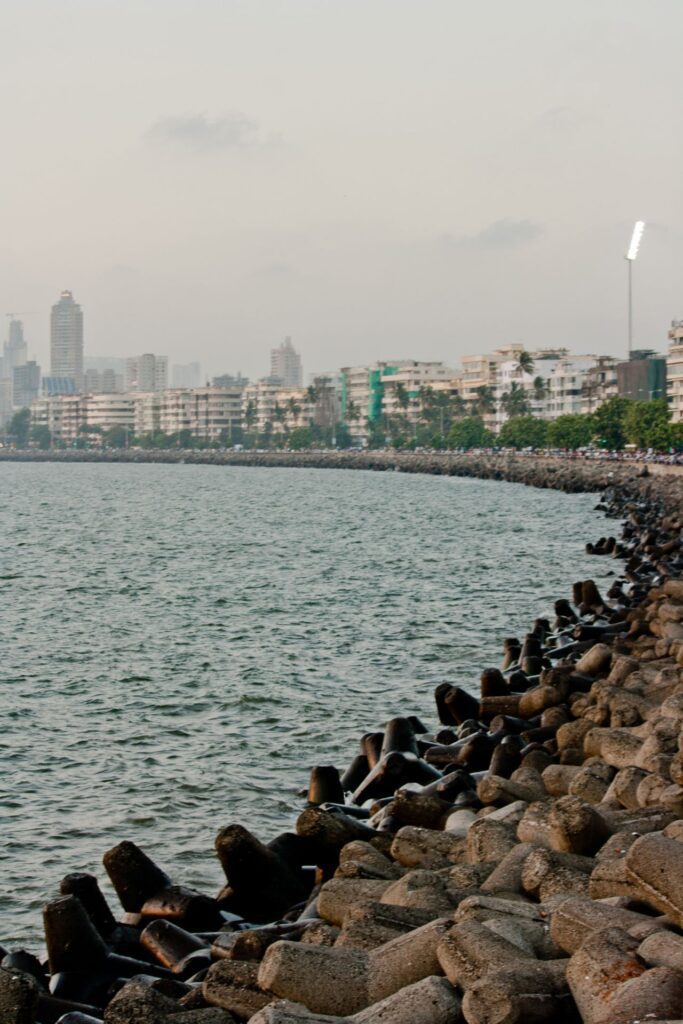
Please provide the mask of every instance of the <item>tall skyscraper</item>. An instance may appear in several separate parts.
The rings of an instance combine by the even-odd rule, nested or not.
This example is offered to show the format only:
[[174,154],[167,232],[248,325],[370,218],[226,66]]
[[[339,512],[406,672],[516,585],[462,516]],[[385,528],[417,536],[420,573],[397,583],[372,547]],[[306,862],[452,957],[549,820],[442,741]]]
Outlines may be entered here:
[[51,317],[51,377],[72,378],[78,391],[83,387],[83,314],[80,306],[74,300],[71,291],[62,291],[58,302],[52,306]]
[[2,393],[0,397],[0,421],[5,421],[11,415],[11,411],[19,406],[19,400],[15,394],[15,370],[26,365],[27,357],[27,347],[24,337],[22,321],[12,318],[9,324],[9,337],[3,346],[3,353],[0,359],[0,389]]
[[27,356],[27,347],[24,336],[23,322],[16,319],[11,319],[9,325],[9,339],[6,347],[5,356],[11,358],[13,367],[25,364]]
[[31,402],[38,398],[40,391],[40,383],[41,379],[40,368],[35,361],[29,361],[13,368],[13,405],[15,409],[19,409],[30,406]]
[[281,382],[284,387],[301,387],[303,382],[303,372],[301,358],[292,345],[291,338],[287,337],[279,347],[271,350],[271,370],[270,377],[275,381]]
[[22,320],[11,319],[9,325],[9,339],[4,343],[3,350],[1,377],[11,380],[14,368],[27,362],[27,346],[24,337]]

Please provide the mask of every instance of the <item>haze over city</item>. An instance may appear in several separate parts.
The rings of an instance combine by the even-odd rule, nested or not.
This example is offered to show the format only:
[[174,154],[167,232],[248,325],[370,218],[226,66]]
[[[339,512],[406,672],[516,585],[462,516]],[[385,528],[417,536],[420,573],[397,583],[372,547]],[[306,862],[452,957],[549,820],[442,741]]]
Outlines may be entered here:
[[679,73],[683,9],[679,0],[579,0],[570,6],[531,0],[474,5],[444,0],[418,4],[404,0],[299,0],[102,2],[29,0],[0,8],[3,53],[0,78],[5,96],[0,284],[1,308],[22,318],[31,355],[48,365],[50,307],[62,289],[72,289],[86,312],[86,349],[89,356],[165,352],[173,363],[198,358],[207,375],[240,370],[253,378],[267,373],[269,349],[291,334],[308,374],[374,359],[412,357],[457,362],[461,354],[517,342],[623,355],[626,347],[626,250],[634,220],[644,218],[648,225],[635,273],[635,345],[664,350],[669,319],[680,315],[683,193],[680,186]]

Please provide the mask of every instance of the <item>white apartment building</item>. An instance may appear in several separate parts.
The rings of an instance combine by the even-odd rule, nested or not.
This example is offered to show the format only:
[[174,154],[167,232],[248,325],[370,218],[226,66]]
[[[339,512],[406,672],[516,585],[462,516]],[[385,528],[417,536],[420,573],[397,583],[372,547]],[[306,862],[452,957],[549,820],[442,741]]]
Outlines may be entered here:
[[367,423],[378,419],[382,416],[384,386],[381,380],[410,365],[414,361],[402,360],[389,361],[379,361],[368,365],[341,368],[341,415],[355,441],[362,442],[368,437]]
[[61,441],[68,443],[75,441],[79,435],[81,426],[86,425],[85,408],[83,396],[76,394],[37,398],[31,405],[31,421],[33,425],[47,427],[55,441]]
[[545,419],[555,419],[561,415],[578,414],[583,413],[583,405],[586,397],[585,387],[588,374],[595,366],[597,358],[591,355],[566,357],[558,361],[551,371],[548,381],[548,391],[545,409]]
[[104,432],[114,427],[124,427],[133,435],[135,428],[134,396],[115,394],[75,395],[62,395],[38,398],[31,405],[31,419],[33,424],[47,427],[55,440],[70,443],[76,440],[81,432],[81,428],[86,426],[99,428]]
[[500,388],[500,373],[502,365],[506,366],[506,382],[509,388],[509,380],[519,356],[525,349],[521,342],[499,347],[493,353],[463,356],[462,361],[462,368],[459,375],[461,380],[461,396],[471,409],[475,409],[480,399],[480,389],[487,388],[492,393],[494,408],[481,414],[488,429],[497,431],[502,423],[499,413],[499,400],[505,388]]
[[612,357],[588,355],[570,356],[567,349],[541,349],[529,352],[534,362],[530,373],[520,370],[518,360],[524,346],[516,344],[499,348],[491,354],[465,356],[462,361],[462,378],[461,395],[467,402],[476,403],[478,387],[490,388],[494,396],[495,412],[483,415],[489,429],[498,431],[507,418],[502,402],[504,393],[509,393],[514,382],[525,390],[531,415],[552,420],[564,414],[593,412],[600,405],[618,392],[616,367],[618,361]]
[[[231,434],[242,423],[242,387],[225,388],[208,385],[202,388],[188,389],[167,389],[158,395],[158,430],[170,434],[188,430],[193,437],[216,441],[224,437],[230,438]],[[145,415],[155,417],[157,408],[147,394],[141,403],[146,412],[139,414],[139,420]]]
[[587,370],[583,384],[583,394],[581,410],[582,414],[592,413],[601,405],[613,397],[617,396],[619,392],[617,372],[617,366],[619,362],[616,358],[608,356],[596,356],[592,366]]
[[514,364],[517,358],[524,350],[524,346],[518,342],[510,345],[503,346],[488,354],[467,355],[462,358],[462,368],[460,374],[462,382],[462,396],[465,401],[473,403],[477,401],[479,387],[496,387],[499,367],[504,363]]
[[286,388],[268,381],[259,381],[245,387],[242,393],[242,420],[244,428],[249,431],[264,432],[270,423],[274,433],[283,432],[286,426],[288,429],[310,425],[313,418],[313,404],[306,388]]
[[683,422],[683,320],[673,320],[668,335],[670,344],[667,356],[667,399],[669,403],[671,412],[671,418],[673,422]]
[[242,418],[242,396],[243,388],[239,386],[229,387],[208,386],[193,389],[189,391],[190,429],[194,436],[214,441],[225,438],[229,441],[232,437],[233,431],[241,426]]
[[133,395],[101,393],[83,396],[82,402],[84,421],[88,426],[101,428],[103,432],[114,427],[124,427],[133,435],[135,428],[135,399]]
[[134,423],[135,435],[139,437],[145,435],[158,434],[161,429],[161,406],[162,392],[150,392],[148,393],[135,393],[134,398]]
[[[439,385],[439,390],[453,392],[453,384],[456,374],[454,370],[441,362],[410,361],[395,367],[388,367],[380,376],[382,391],[382,413],[389,416],[403,415],[412,423],[418,423],[421,413],[420,395],[425,387],[435,389]],[[402,394],[406,396],[408,404],[404,409],[399,399]]]

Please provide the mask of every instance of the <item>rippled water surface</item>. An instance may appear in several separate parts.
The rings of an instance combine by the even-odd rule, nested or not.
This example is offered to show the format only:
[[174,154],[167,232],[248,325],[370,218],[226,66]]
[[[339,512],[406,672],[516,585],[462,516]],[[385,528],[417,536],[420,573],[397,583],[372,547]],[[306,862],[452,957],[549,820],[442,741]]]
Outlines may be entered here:
[[592,495],[568,496],[501,483],[388,473],[180,466],[0,464],[0,788],[0,942],[40,944],[40,907],[67,871],[86,870],[102,875],[101,853],[124,837],[137,841],[180,881],[214,891],[222,880],[211,846],[218,828],[237,819],[267,839],[291,824],[300,802],[296,796],[314,762],[346,764],[361,734],[397,713],[417,713],[433,725],[432,684],[443,678],[473,684],[483,666],[499,662],[501,637],[520,632],[577,578],[596,577],[615,566],[583,554],[584,541],[606,531]]

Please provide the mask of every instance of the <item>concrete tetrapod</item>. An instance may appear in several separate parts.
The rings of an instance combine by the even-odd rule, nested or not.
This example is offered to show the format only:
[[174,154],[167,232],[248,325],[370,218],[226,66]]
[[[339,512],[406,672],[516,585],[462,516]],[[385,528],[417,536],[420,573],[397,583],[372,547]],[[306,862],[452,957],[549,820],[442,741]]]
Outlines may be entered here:
[[202,994],[206,1003],[233,1012],[238,1016],[248,1019],[266,1005],[273,1001],[273,997],[263,990],[258,983],[258,964],[247,961],[218,960],[208,971],[202,985]]
[[451,920],[437,919],[369,952],[341,947],[317,947],[283,941],[275,943],[267,951],[258,971],[258,983],[262,990],[301,1003],[314,1013],[349,1016],[426,977],[441,972],[436,952],[439,942],[451,926]]
[[661,918],[654,918],[620,907],[598,902],[582,896],[567,897],[555,910],[551,917],[550,930],[551,939],[562,949],[569,954],[576,952],[591,932],[608,928],[618,928],[627,932],[635,938],[642,939],[652,933],[662,931],[664,926]]
[[450,984],[442,977],[431,976],[404,988],[354,1015],[343,1017],[312,1013],[301,1004],[285,1000],[278,1001],[265,1008],[250,1019],[250,1024],[454,1024],[460,1016],[460,999]]
[[523,952],[519,946],[496,934],[479,921],[467,920],[452,927],[439,944],[437,953],[440,965],[451,984],[466,990],[487,973],[493,963],[502,969],[517,970],[521,964],[537,962],[534,957]]
[[468,1024],[544,1024],[549,1021],[555,1024],[571,1019],[575,1011],[566,980],[567,959],[540,963],[523,963],[516,969],[494,969],[484,975],[466,990],[463,1002],[463,1013]]
[[38,1002],[39,989],[36,981],[28,974],[0,969],[0,1019],[3,1024],[33,1024],[35,1012]]
[[638,941],[619,928],[608,928],[590,934],[570,960],[567,970],[567,980],[584,1024],[625,1024],[642,1019],[677,1019],[683,1004],[683,973],[668,967],[648,967],[637,955]]
[[683,926],[683,843],[654,833],[640,837],[629,849],[625,857],[626,875],[644,901],[667,915],[679,927]]

